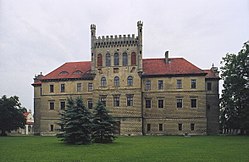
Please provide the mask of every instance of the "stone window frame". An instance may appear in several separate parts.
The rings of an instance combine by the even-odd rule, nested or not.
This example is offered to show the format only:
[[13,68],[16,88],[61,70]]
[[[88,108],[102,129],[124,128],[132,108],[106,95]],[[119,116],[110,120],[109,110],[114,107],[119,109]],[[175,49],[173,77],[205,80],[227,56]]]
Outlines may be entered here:
[[[145,98],[145,108],[150,109],[152,108],[152,99],[151,98]],[[148,105],[147,103],[147,101],[150,101],[150,104]],[[149,105],[150,105],[150,106]],[[149,107],[148,107],[149,106]]]
[[[157,101],[157,107],[160,109],[164,108],[164,98],[158,98]],[[160,103],[161,100],[162,103]]]
[[151,80],[146,80],[145,83],[145,91],[147,91],[151,90]]
[[107,80],[105,76],[102,76],[101,79],[101,85],[100,83],[101,87],[106,87],[107,85]]
[[92,99],[88,99],[87,102],[88,109],[92,109],[93,107],[93,100]]
[[197,80],[195,79],[191,79],[191,87],[190,85],[191,89],[196,89],[197,87]]
[[97,66],[99,67],[103,66],[103,58],[101,53],[100,52],[97,56]]
[[129,86],[133,86],[133,77],[132,76],[128,76],[127,79],[127,85]]
[[127,52],[124,52],[122,55],[122,65],[124,66],[128,66],[128,56]]
[[55,100],[49,100],[48,104],[49,106],[49,110],[55,110]]
[[190,107],[194,109],[198,108],[198,98],[196,97],[191,97],[190,100]]
[[54,93],[54,84],[50,84],[49,87],[49,89],[50,93]]
[[164,81],[162,80],[158,80],[158,90],[163,90],[164,88]]
[[93,90],[93,83],[88,83],[88,92],[92,92]]
[[76,92],[82,92],[82,83],[76,83]]
[[114,66],[119,66],[119,53],[115,52],[114,55]]
[[147,123],[146,128],[147,132],[150,132],[151,130],[151,124],[149,123]]
[[120,107],[120,95],[113,95],[113,106],[116,107]]
[[115,76],[114,79],[114,85],[115,87],[119,87],[120,85],[120,78],[117,76]]
[[159,123],[158,126],[158,131],[163,131],[163,123]]
[[106,56],[106,67],[110,67],[111,65],[111,57],[110,53],[107,53]]
[[[60,110],[65,110],[66,108],[66,100],[60,100]],[[64,104],[65,105],[62,104],[63,102]],[[63,105],[63,106],[62,107],[62,105]]]
[[182,89],[182,79],[177,79],[176,82],[176,88],[178,89]]
[[190,123],[190,130],[193,131],[195,130],[195,123]]
[[99,97],[99,101],[105,106],[106,106],[107,96],[108,95],[100,95]]
[[183,124],[182,123],[178,123],[178,131],[182,131],[183,129]]
[[63,93],[65,92],[66,87],[65,83],[61,83],[60,86],[60,92]]
[[132,94],[127,94],[126,97],[126,103],[127,107],[132,107],[134,104],[134,98],[133,100],[134,95]]

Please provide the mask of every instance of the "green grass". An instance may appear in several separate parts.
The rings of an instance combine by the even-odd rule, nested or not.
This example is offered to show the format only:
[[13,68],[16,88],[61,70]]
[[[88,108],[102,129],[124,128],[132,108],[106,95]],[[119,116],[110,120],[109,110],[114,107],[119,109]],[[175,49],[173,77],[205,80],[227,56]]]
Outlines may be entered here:
[[233,162],[238,161],[249,161],[249,137],[241,136],[199,136],[191,137],[169,136],[150,136],[128,137],[120,137],[112,144],[75,145],[66,145],[59,141],[54,137],[0,137],[0,162],[14,162],[25,161],[36,162],[40,161],[67,162],[94,161],[99,161],[103,162],[106,161],[110,162],[114,161],[125,162],[139,161],[143,162],[146,161],[150,162],[161,161],[187,161],[191,162],[196,161],[215,161],[219,162],[222,161],[226,162],[229,161]]

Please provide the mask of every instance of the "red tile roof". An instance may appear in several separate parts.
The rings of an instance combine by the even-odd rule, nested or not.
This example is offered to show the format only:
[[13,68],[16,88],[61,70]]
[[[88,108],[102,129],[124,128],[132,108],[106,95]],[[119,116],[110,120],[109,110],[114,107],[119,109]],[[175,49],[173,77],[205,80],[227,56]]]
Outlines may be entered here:
[[214,78],[219,79],[219,76],[216,76],[215,72],[211,69],[207,69],[209,70],[203,70],[207,73],[206,78]]
[[194,65],[183,58],[169,58],[169,63],[165,63],[165,59],[163,58],[160,58],[156,59],[143,59],[143,71],[144,71],[143,75],[182,75],[186,74],[199,75],[205,75],[205,72],[199,68]]
[[42,80],[59,79],[65,79],[80,78],[85,74],[89,72],[90,72],[91,66],[91,62],[89,61],[85,62],[70,62],[66,63],[61,66],[43,77]]

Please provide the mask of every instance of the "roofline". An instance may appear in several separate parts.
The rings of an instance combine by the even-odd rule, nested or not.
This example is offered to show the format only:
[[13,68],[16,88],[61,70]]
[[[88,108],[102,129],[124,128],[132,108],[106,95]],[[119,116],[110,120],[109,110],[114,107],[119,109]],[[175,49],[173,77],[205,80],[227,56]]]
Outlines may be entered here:
[[200,73],[196,74],[192,73],[193,74],[189,73],[185,73],[187,74],[142,74],[142,78],[145,77],[173,77],[188,76],[204,76],[208,74],[206,73]]

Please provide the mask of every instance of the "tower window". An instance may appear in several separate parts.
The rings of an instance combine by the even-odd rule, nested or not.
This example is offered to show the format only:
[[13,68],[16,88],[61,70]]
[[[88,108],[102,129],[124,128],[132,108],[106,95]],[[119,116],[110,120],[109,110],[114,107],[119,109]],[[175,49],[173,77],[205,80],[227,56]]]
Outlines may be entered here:
[[97,66],[102,66],[102,54],[98,54],[97,59]]
[[131,65],[134,66],[136,65],[136,53],[134,51],[131,55]]
[[114,55],[114,66],[118,66],[119,64],[119,55],[120,54],[116,53]]
[[114,86],[116,87],[120,86],[119,79],[118,75],[117,77],[116,75],[114,78]]
[[101,80],[101,86],[103,87],[107,85],[106,78],[107,77],[102,77]]
[[133,77],[131,76],[130,75],[127,79],[127,84],[128,86],[132,86],[133,84]]
[[106,66],[109,67],[111,66],[111,57],[109,53],[107,53],[106,56]]
[[212,90],[212,84],[213,83],[209,82],[207,84],[207,90],[210,91]]
[[128,64],[128,58],[127,53],[123,53],[123,61],[122,59],[123,63],[123,66],[127,66]]

